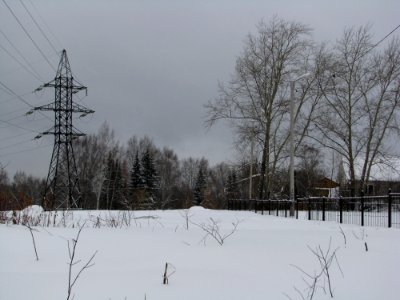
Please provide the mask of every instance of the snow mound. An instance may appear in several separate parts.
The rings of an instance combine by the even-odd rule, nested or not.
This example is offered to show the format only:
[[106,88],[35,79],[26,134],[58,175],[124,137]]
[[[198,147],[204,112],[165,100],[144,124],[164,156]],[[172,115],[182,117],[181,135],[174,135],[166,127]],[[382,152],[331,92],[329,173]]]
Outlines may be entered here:
[[27,215],[33,217],[37,217],[41,214],[42,214],[44,210],[43,207],[42,207],[38,205],[30,205],[32,206],[28,206],[21,211],[21,212],[23,215]]
[[191,212],[204,212],[206,209],[204,207],[200,206],[193,206],[188,210]]

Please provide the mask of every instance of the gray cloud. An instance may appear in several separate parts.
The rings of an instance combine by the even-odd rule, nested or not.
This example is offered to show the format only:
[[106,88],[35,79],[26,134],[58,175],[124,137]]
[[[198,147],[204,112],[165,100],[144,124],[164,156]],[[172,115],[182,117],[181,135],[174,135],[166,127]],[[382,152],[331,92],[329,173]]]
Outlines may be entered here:
[[[373,30],[378,40],[398,25],[399,2],[390,0],[348,1],[342,0],[333,2],[316,0],[292,1],[247,1],[243,0],[195,1],[172,0],[168,1],[48,1],[35,1],[35,6],[56,35],[56,39],[46,31],[51,39],[61,49],[66,47],[73,71],[79,80],[89,88],[89,95],[83,103],[97,111],[93,117],[75,124],[84,132],[96,132],[101,123],[106,120],[115,130],[122,143],[134,135],[140,136],[149,135],[160,147],[167,146],[174,149],[180,157],[208,157],[212,163],[233,158],[232,135],[226,124],[221,124],[207,132],[203,125],[204,110],[203,105],[217,95],[217,81],[227,81],[233,71],[236,57],[240,54],[246,34],[254,31],[256,23],[263,18],[267,20],[274,15],[308,24],[314,29],[315,40],[335,41],[346,26],[363,25],[369,22],[374,24]],[[38,142],[30,141],[36,133],[0,124],[0,162],[8,164],[7,168],[11,174],[20,169],[42,176],[46,175],[52,147],[26,151],[31,148],[52,143],[50,137]],[[45,81],[50,81],[55,74],[27,38],[4,5],[0,5],[0,28],[15,44],[31,63]],[[4,52],[0,50],[0,80],[20,95],[32,91],[42,83],[24,70]],[[55,66],[58,59],[19,4],[14,1],[7,1]],[[28,106],[17,100],[2,102],[12,97],[0,89],[0,121],[21,115]],[[33,121],[24,117],[9,121],[37,132],[52,125],[50,120]],[[50,90],[41,95],[29,94],[23,97],[35,106],[52,101],[52,94]],[[0,35],[0,45],[10,48],[5,39]],[[3,149],[18,142],[26,143]],[[25,135],[11,139],[3,139],[21,134]],[[44,118],[36,114],[35,119]],[[28,2],[33,14],[37,15]]]

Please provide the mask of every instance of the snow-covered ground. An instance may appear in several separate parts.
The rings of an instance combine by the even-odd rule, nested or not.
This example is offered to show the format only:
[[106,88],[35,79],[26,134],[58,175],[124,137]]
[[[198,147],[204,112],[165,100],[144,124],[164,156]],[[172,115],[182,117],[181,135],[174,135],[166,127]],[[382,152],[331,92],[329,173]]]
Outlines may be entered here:
[[[320,273],[321,267],[317,258],[311,251],[320,247],[325,254],[331,242],[330,253],[336,252],[336,258],[332,257],[329,273],[334,299],[400,300],[399,284],[400,256],[400,229],[392,229],[342,225],[343,234],[338,223],[306,221],[255,214],[251,212],[207,210],[199,207],[194,207],[187,211],[190,227],[186,229],[185,211],[138,211],[134,212],[80,211],[47,215],[36,208],[36,223],[49,226],[33,226],[39,261],[36,261],[31,235],[28,228],[20,225],[0,224],[0,300],[28,300],[66,299],[68,284],[68,240],[73,244],[72,239],[76,237],[80,225],[85,224],[76,247],[76,261],[82,261],[73,266],[73,277],[97,250],[94,260],[95,265],[83,271],[72,290],[76,300],[85,299],[124,300],[145,299],[149,300],[208,299],[241,299],[301,299],[301,293],[306,300],[309,289],[304,281],[313,282],[305,273],[312,275]],[[233,223],[237,224],[237,230],[221,245],[200,227],[211,226],[213,221],[219,226],[219,232],[223,235],[232,231]],[[324,273],[319,279],[313,299],[331,299],[327,277]],[[169,272],[176,272],[170,276],[168,285],[162,285],[164,269],[167,261],[170,265]]]

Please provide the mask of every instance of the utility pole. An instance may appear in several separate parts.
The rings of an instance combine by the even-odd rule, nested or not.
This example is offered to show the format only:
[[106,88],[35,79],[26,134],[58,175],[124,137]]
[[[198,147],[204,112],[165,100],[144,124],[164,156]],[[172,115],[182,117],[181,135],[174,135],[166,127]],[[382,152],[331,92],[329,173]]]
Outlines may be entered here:
[[303,78],[310,76],[310,73],[306,73],[290,81],[290,130],[289,134],[290,150],[289,176],[290,186],[290,216],[293,217],[295,213],[295,190],[294,161],[295,152],[294,141],[294,126],[295,118],[294,114],[295,98],[295,82]]
[[70,65],[67,57],[66,50],[63,50],[57,71],[55,79],[37,88],[36,91],[49,87],[54,88],[55,92],[55,99],[53,103],[34,108],[28,113],[33,113],[33,111],[54,111],[54,126],[50,129],[37,136],[36,139],[42,137],[42,135],[54,135],[54,144],[44,195],[43,194],[42,206],[47,209],[56,209],[63,208],[67,209],[74,208],[79,208],[81,205],[81,196],[78,176],[73,147],[73,140],[85,134],[75,129],[72,123],[73,117],[73,113],[81,113],[81,117],[94,113],[94,111],[73,102],[73,95],[83,90],[87,91],[87,87],[83,86],[73,78]]
[[255,127],[252,127],[252,132],[250,146],[250,165],[249,184],[249,200],[252,199],[252,188],[253,174],[253,170],[254,152],[254,147],[255,131]]

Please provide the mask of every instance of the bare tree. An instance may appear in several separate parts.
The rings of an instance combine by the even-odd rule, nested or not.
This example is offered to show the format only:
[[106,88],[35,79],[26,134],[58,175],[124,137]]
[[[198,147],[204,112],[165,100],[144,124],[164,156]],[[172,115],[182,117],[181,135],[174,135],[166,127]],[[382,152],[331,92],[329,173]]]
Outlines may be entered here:
[[197,159],[190,157],[181,161],[180,168],[180,188],[184,198],[182,204],[183,208],[188,208],[192,206],[193,198],[193,191],[195,187],[196,179],[201,165],[208,167],[208,162],[205,158]]
[[[309,38],[311,30],[306,25],[295,22],[290,22],[274,17],[270,23],[260,22],[257,27],[257,35],[249,35],[245,43],[244,50],[237,60],[234,74],[230,82],[225,85],[221,83],[219,87],[219,97],[207,104],[207,125],[211,126],[219,120],[229,120],[237,132],[238,140],[248,135],[249,131],[256,134],[257,139],[262,148],[261,171],[259,190],[259,198],[263,198],[265,190],[267,197],[271,190],[273,175],[284,154],[288,138],[289,103],[288,84],[289,80],[309,70],[310,62],[314,61],[312,50],[312,43]],[[298,90],[298,106],[295,119],[298,120],[301,116],[301,110],[310,99],[308,96],[310,87],[316,77],[312,76],[307,79]],[[308,119],[311,113],[306,113]],[[306,128],[302,128],[305,133]]]
[[397,113],[400,107],[400,45],[399,40],[392,40],[382,52],[378,51],[372,41],[370,26],[363,26],[359,28],[346,29],[341,38],[337,42],[333,50],[325,53],[326,73],[320,73],[319,81],[323,95],[323,101],[319,107],[319,112],[314,120],[313,129],[310,133],[310,137],[326,147],[333,150],[342,156],[348,168],[352,195],[356,193],[356,175],[360,180],[360,190],[363,190],[371,175],[373,165],[387,163],[390,158],[388,139],[391,133],[398,133],[399,129]]
[[177,188],[179,181],[180,176],[180,172],[179,161],[177,156],[173,150],[164,147],[162,151],[158,155],[156,158],[156,166],[157,172],[159,176],[159,208],[164,209],[170,207],[177,207]]
[[102,186],[104,182],[105,176],[104,170],[107,156],[108,153],[119,154],[121,150],[115,138],[115,133],[105,121],[100,127],[97,134],[91,134],[75,141],[74,148],[74,152],[83,194],[84,198],[83,206],[86,208],[99,208],[99,203]]

